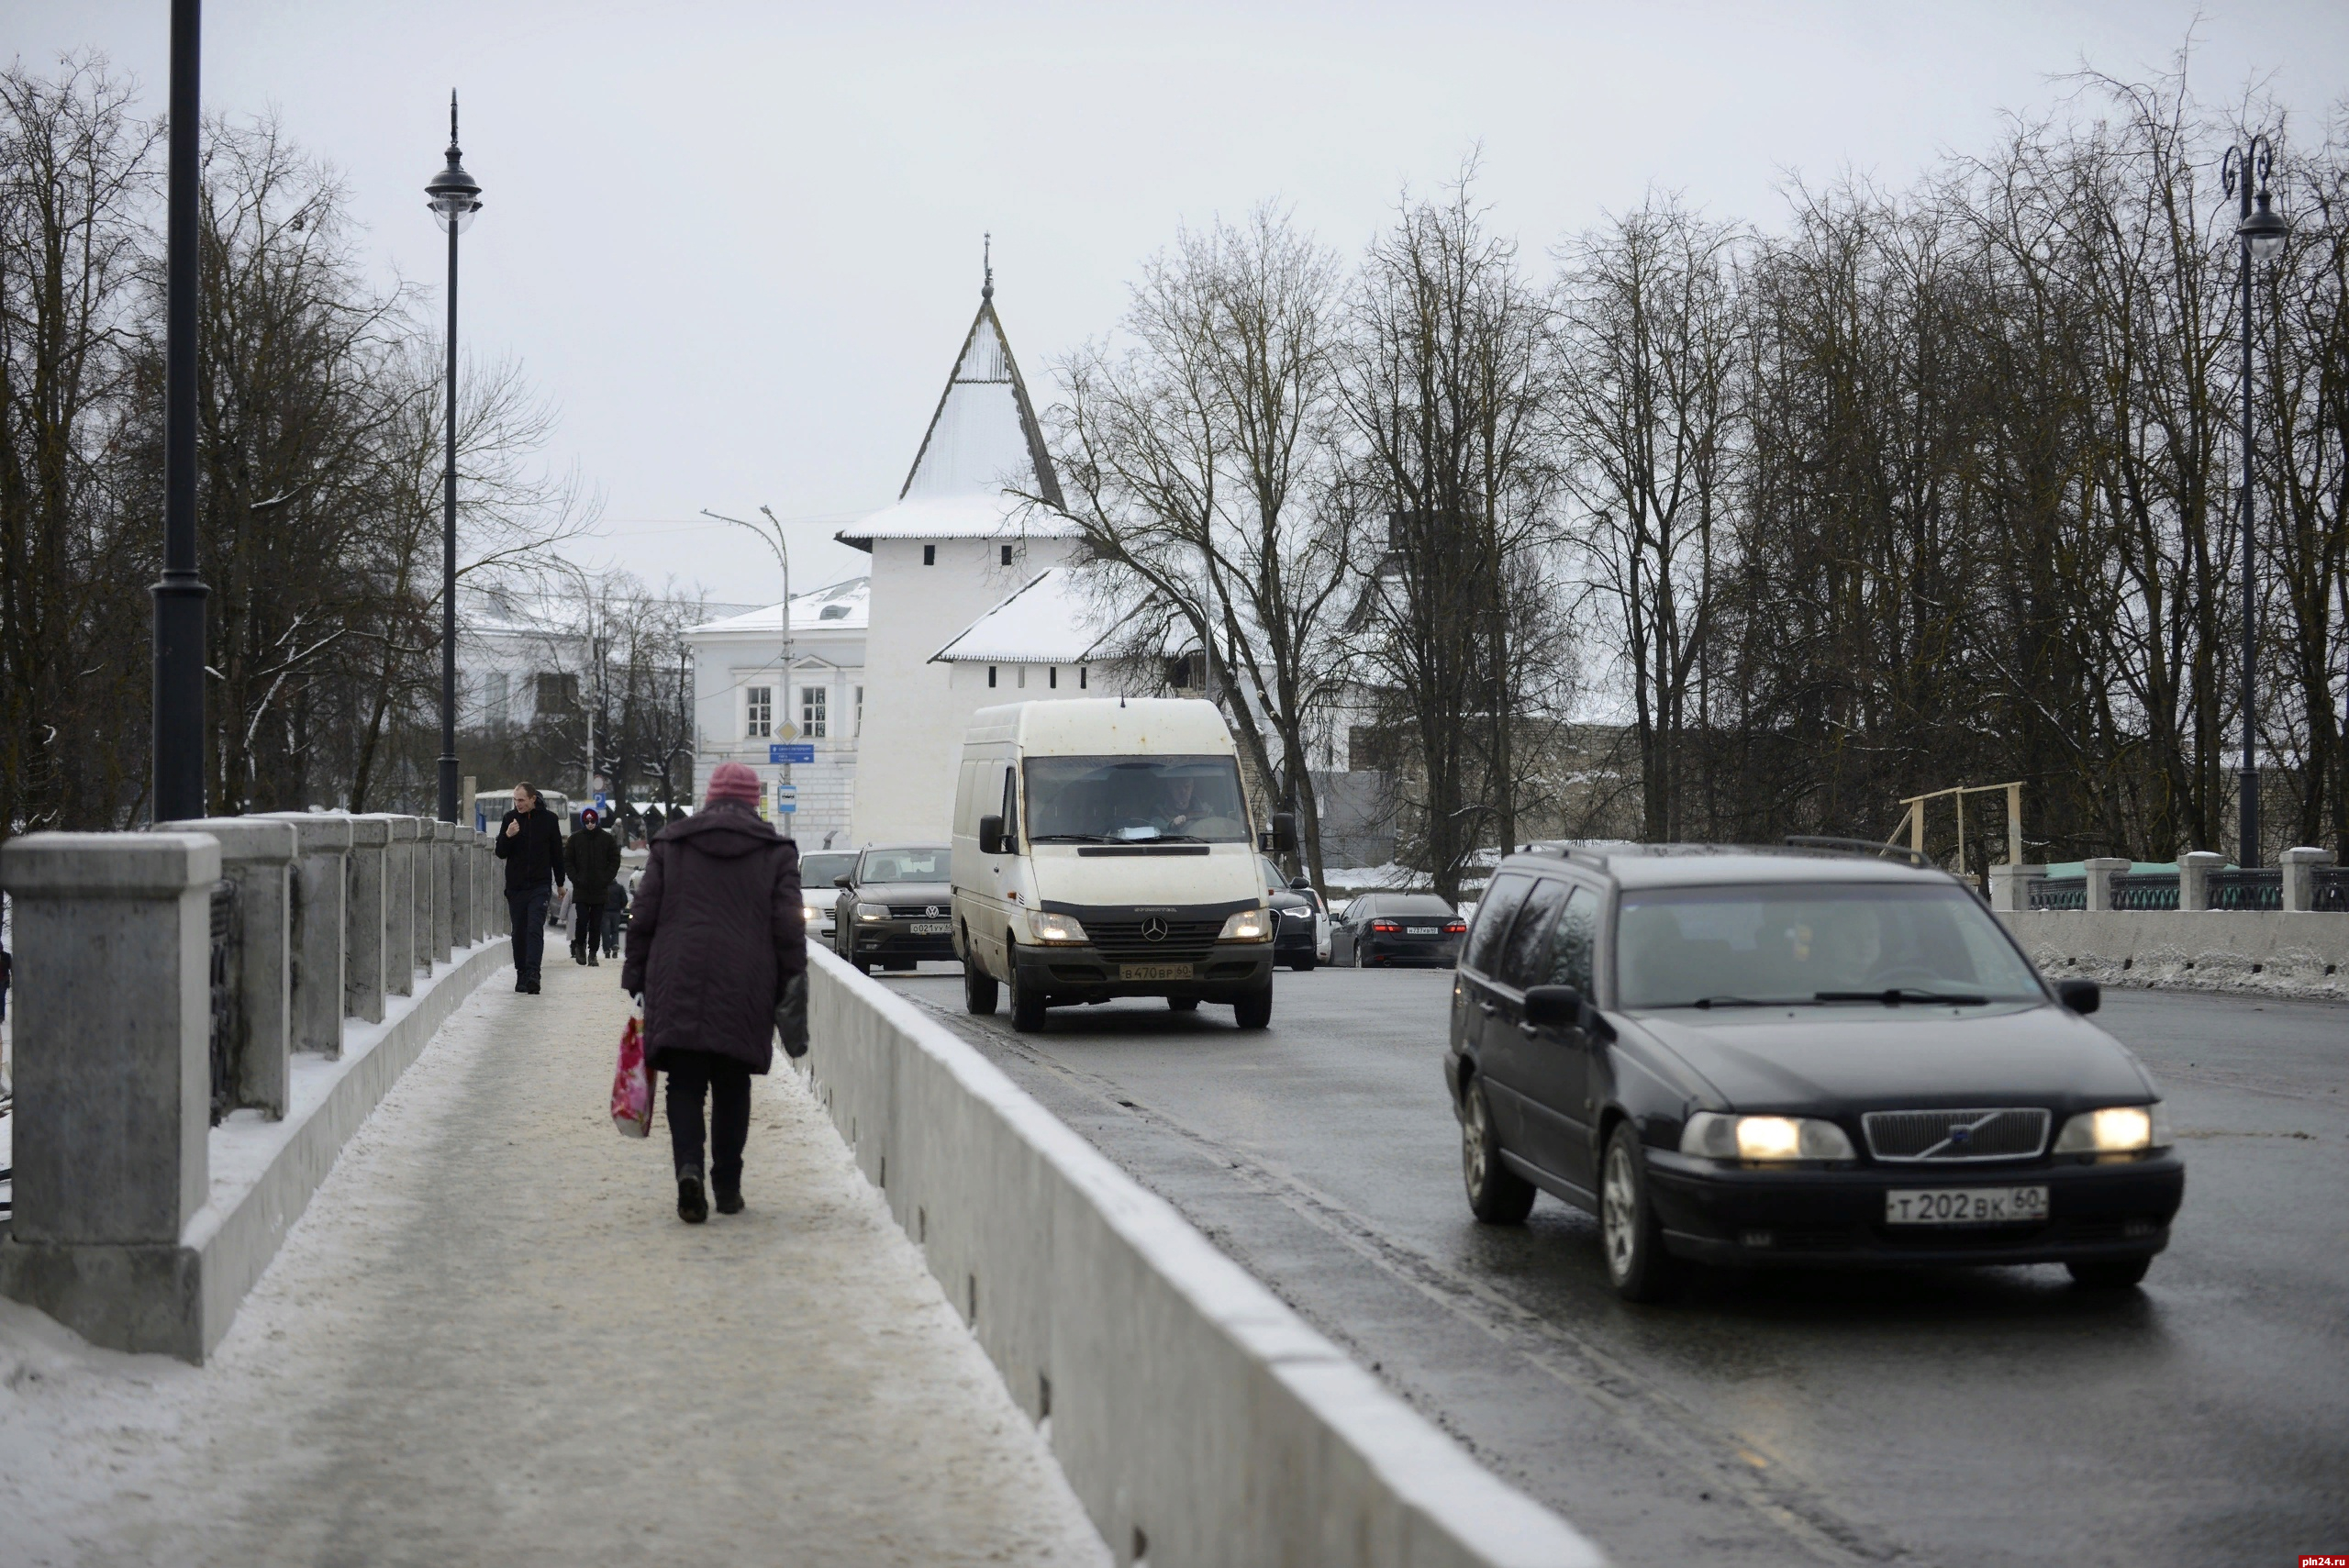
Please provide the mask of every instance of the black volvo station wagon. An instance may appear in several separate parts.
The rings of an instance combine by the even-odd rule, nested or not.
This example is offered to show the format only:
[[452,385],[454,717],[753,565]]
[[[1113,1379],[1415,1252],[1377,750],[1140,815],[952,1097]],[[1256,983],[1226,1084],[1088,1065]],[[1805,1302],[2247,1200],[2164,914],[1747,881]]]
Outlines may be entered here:
[[2166,1242],[2185,1179],[2157,1087],[2129,1051],[2087,1020],[2100,994],[2087,981],[2049,986],[1974,893],[1939,870],[1827,850],[1630,846],[1539,851],[1505,859],[1476,913],[1453,988],[1446,1080],[1460,1123],[1469,1206],[1486,1223],[1521,1223],[1540,1190],[1598,1214],[1610,1282],[1632,1300],[1662,1296],[1684,1264],[2065,1264],[2082,1287],[2133,1288]]

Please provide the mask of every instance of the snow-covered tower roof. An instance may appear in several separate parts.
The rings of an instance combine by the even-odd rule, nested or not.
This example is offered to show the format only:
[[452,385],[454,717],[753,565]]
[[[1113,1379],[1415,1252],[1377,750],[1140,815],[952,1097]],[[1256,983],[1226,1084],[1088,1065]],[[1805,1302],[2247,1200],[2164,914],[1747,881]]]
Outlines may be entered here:
[[[841,541],[869,550],[874,539],[937,539],[1071,533],[1074,526],[1061,516],[1062,493],[1029,395],[993,303],[992,266],[985,274],[981,301],[895,506],[838,533]],[[1045,513],[1021,499],[1025,495],[1041,498],[1051,510]]]

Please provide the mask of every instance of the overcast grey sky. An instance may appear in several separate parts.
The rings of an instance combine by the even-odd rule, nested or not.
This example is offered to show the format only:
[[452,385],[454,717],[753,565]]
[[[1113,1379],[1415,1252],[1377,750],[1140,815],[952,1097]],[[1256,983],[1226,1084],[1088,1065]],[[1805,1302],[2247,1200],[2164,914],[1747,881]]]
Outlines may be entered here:
[[[1113,325],[1138,261],[1190,223],[1276,196],[1350,256],[1381,227],[1401,187],[1437,188],[1481,142],[1484,194],[1531,256],[1661,184],[1721,215],[1776,224],[1783,180],[1853,169],[1901,184],[1945,150],[1987,150],[2005,113],[2047,111],[2082,63],[2124,76],[2163,71],[2192,32],[2196,91],[2219,103],[2264,80],[2306,125],[2349,95],[2349,4],[2043,0],[2023,4],[1309,4],[660,5],[215,0],[206,7],[205,105],[238,116],[274,107],[295,139],[342,168],[379,266],[439,289],[443,260],[419,190],[441,160],[449,88],[463,94],[465,157],[487,204],[464,242],[462,334],[474,352],[515,354],[563,411],[556,461],[576,460],[608,498],[596,556],[748,601],[774,595],[772,556],[696,514],[770,506],[793,523],[798,587],[854,573],[864,558],[829,540],[842,521],[894,500],[977,298],[981,231],[994,231],[998,309],[1040,402],[1052,358]],[[168,79],[166,0],[4,0],[0,50],[37,67],[64,49],[101,49],[160,109]]]

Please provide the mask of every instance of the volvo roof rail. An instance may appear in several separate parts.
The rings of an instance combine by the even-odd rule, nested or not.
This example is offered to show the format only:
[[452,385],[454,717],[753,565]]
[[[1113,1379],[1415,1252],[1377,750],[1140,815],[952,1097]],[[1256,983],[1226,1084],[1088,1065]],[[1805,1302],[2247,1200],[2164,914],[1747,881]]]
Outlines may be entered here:
[[1935,863],[1920,851],[1893,843],[1885,843],[1847,837],[1814,835],[1790,835],[1782,840],[1786,847],[1821,852],[1862,855],[1873,858],[1898,858],[1920,868],[1933,869]]

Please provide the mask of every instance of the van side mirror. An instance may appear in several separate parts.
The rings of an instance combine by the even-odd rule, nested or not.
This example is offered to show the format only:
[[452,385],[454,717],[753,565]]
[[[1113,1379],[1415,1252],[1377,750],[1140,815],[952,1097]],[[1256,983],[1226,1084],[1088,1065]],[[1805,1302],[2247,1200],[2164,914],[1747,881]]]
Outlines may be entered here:
[[1261,838],[1261,847],[1277,853],[1294,853],[1297,848],[1296,819],[1292,813],[1279,812],[1272,815],[1270,831]]
[[2067,1009],[2083,1016],[2096,1013],[2100,1007],[2100,985],[2095,980],[2069,979],[2057,982],[2055,988],[2059,1001]]
[[1004,843],[1004,818],[999,815],[987,815],[980,817],[977,834],[978,847],[981,853],[992,855],[1007,852]]
[[1565,985],[1539,985],[1527,989],[1523,1000],[1523,1019],[1529,1025],[1565,1029],[1582,1027],[1585,1001],[1582,994],[1576,987]]

